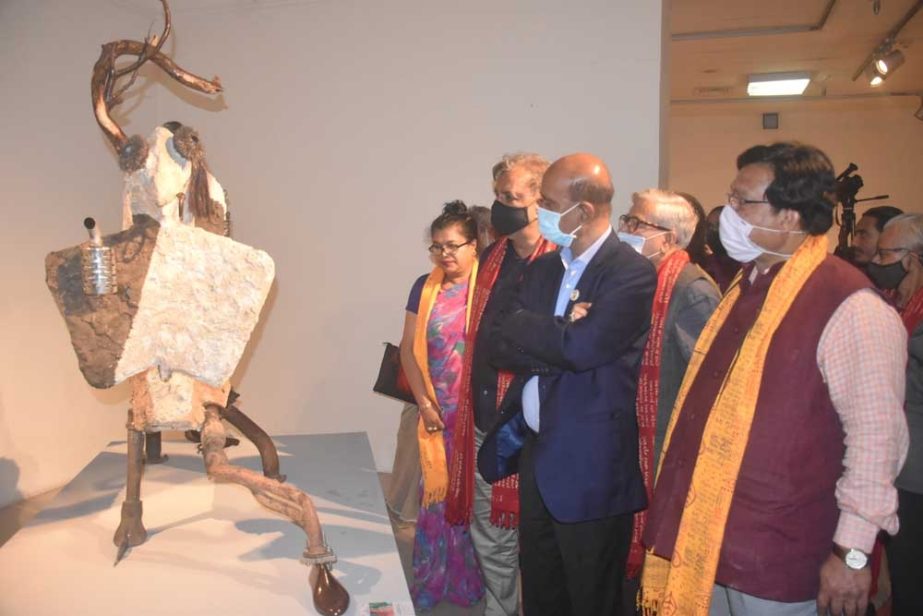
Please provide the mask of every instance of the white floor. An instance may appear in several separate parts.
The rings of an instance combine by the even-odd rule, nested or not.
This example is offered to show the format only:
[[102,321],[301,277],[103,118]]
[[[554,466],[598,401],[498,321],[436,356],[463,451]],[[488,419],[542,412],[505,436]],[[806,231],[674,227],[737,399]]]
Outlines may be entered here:
[[[103,451],[0,550],[0,614],[314,614],[307,578],[308,568],[298,561],[306,540],[300,528],[260,507],[244,487],[209,482],[193,443],[164,441],[164,450],[170,457],[166,464],[147,467],[142,487],[147,543],[131,550],[123,561],[113,568],[116,550],[112,540],[124,494],[125,464],[124,443],[115,443]],[[287,481],[305,490],[315,502],[330,545],[340,558],[333,571],[353,597],[348,614],[365,614],[369,602],[389,601],[409,612],[409,595],[366,434],[365,433],[275,437]],[[259,470],[257,450],[246,442],[228,450],[233,462]]]

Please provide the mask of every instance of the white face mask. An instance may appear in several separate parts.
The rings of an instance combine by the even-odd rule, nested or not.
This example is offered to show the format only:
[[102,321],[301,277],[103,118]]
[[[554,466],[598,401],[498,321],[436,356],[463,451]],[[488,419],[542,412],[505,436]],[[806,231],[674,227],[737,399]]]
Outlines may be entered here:
[[725,205],[721,213],[719,223],[720,240],[731,258],[742,263],[753,261],[764,253],[787,258],[792,254],[779,253],[768,250],[758,245],[749,238],[753,229],[759,229],[765,231],[777,233],[792,233],[803,234],[803,231],[786,231],[753,225],[742,218],[731,205]]
[[644,254],[644,248],[646,241],[667,233],[665,230],[649,237],[623,232],[618,232],[617,236],[619,240],[627,244],[636,250],[639,254],[648,258],[654,257],[657,253],[649,255]]

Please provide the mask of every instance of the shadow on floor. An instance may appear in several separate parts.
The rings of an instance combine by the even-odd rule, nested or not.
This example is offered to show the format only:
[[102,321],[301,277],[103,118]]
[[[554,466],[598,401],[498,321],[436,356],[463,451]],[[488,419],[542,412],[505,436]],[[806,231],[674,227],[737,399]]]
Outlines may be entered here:
[[[27,524],[41,511],[47,507],[59,492],[58,488],[0,509],[0,547],[21,528]],[[396,522],[392,518],[392,525],[403,570],[409,586],[412,582],[412,555],[414,536],[414,525]],[[463,608],[449,604],[439,604],[433,610],[419,613],[434,616],[481,616],[484,612],[483,601],[471,608]],[[241,523],[244,531],[257,533],[269,530],[275,531],[287,529],[290,524],[281,520],[276,523],[272,520],[256,520]],[[352,584],[365,584],[369,581],[364,579],[371,572],[348,571]],[[390,479],[390,473],[378,473],[384,492]],[[370,537],[370,541],[379,542],[385,539],[380,537]],[[162,529],[150,529],[155,532]]]

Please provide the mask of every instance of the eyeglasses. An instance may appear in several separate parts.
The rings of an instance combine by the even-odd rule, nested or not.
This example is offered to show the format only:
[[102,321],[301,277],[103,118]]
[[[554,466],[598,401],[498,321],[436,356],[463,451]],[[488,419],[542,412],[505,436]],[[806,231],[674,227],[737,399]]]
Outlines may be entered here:
[[434,256],[438,256],[444,254],[451,256],[455,255],[461,247],[471,244],[475,240],[468,240],[470,241],[460,244],[449,243],[443,244],[433,244],[428,247],[429,253]]
[[728,193],[727,198],[728,204],[734,206],[739,207],[743,205],[754,204],[769,203],[769,200],[754,200],[743,198],[738,195],[734,193]]
[[672,231],[671,229],[651,223],[633,215],[623,215],[618,218],[621,227],[622,227],[630,233],[635,233],[640,225],[642,225],[666,232]]
[[877,254],[880,259],[885,259],[886,253],[903,252],[911,252],[911,249],[903,247],[899,247],[895,248],[877,248]]

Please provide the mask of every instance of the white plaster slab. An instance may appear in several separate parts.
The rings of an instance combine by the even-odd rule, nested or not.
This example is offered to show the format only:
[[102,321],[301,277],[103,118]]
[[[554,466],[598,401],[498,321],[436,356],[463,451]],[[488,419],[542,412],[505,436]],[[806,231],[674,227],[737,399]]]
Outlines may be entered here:
[[267,253],[230,239],[196,228],[178,224],[163,225],[159,231],[132,328],[115,371],[115,383],[153,367],[161,367],[161,372],[180,371],[219,388],[233,373],[256,324],[274,276],[274,263]]
[[[37,517],[0,548],[0,614],[130,616],[137,614],[197,615],[264,614],[315,614],[307,579],[309,568],[298,562],[306,541],[301,529],[259,506],[245,487],[209,482],[193,443],[164,440],[163,449],[171,458],[164,464],[147,467],[141,489],[148,542],[134,549],[114,568],[116,549],[112,542],[125,492],[125,443],[112,443],[75,477]],[[361,614],[371,600],[409,605],[410,599],[366,433],[275,436],[286,481],[306,490],[315,502],[329,543],[340,558],[333,571],[351,594],[350,615]],[[233,462],[255,469],[260,469],[256,447],[244,443],[228,450]]]

